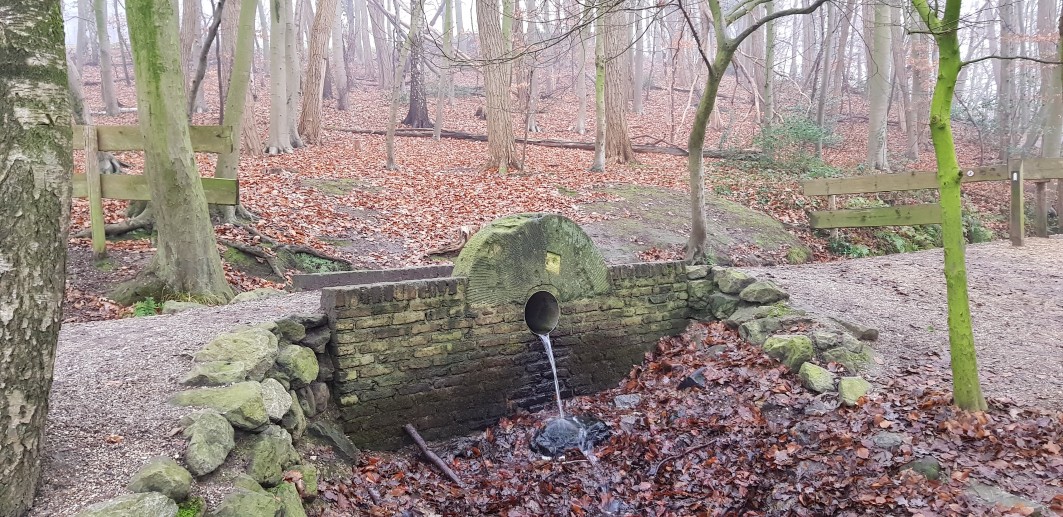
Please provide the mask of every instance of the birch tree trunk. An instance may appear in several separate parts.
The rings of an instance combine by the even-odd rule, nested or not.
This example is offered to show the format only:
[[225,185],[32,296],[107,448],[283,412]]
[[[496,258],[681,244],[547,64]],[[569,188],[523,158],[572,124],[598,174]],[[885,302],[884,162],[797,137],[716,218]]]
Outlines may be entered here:
[[107,19],[107,0],[95,0],[95,15],[99,48],[100,80],[105,112],[109,116],[116,116],[120,113],[114,89],[114,79]]
[[0,64],[0,120],[4,120],[4,136],[0,141],[0,216],[7,226],[0,234],[0,397],[0,491],[0,516],[23,516],[31,507],[41,471],[41,456],[56,347],[62,316],[61,310],[64,294],[67,235],[70,211],[72,152],[64,42],[63,21],[58,0],[0,2]]
[[273,155],[292,152],[291,139],[289,128],[287,82],[286,36],[287,24],[286,17],[291,15],[290,4],[292,0],[270,0],[270,118],[269,133],[265,151],[268,155]]
[[[511,168],[515,169],[519,167],[514,145],[514,135],[512,127],[510,89],[512,63],[509,59],[505,37],[509,35],[503,30],[502,23],[510,24],[511,19],[500,20],[500,11],[497,0],[476,0],[476,15],[482,54],[484,61],[483,70],[484,74],[488,145],[488,158],[484,168],[491,169],[497,168],[500,174],[504,174]],[[502,0],[504,4],[513,0]]]
[[605,44],[606,61],[605,66],[605,101],[606,105],[605,114],[606,119],[605,150],[606,159],[616,163],[627,163],[635,158],[627,128],[625,86],[630,67],[625,66],[624,59],[625,49],[629,46],[626,13],[618,6],[614,6],[606,13]]
[[876,4],[873,9],[873,46],[868,64],[869,104],[869,116],[867,165],[876,170],[888,170],[887,151],[887,120],[890,88],[889,84],[891,56],[890,43],[890,7],[885,4]]
[[228,301],[233,294],[224,276],[206,200],[192,151],[185,105],[172,99],[184,99],[186,94],[181,71],[175,8],[170,0],[126,0],[128,24],[134,57],[139,124],[145,146],[145,169],[152,171],[147,177],[158,235],[155,254],[150,264],[133,280],[118,287],[112,298],[127,303],[150,296],[160,299],[186,294],[196,299],[215,303]]
[[[340,18],[338,10],[332,24],[332,52],[331,57],[332,83],[335,87],[336,103],[336,109],[343,111],[347,111],[347,95],[349,88],[347,85],[347,60],[343,54],[343,22]],[[355,60],[353,55],[351,61]]]
[[[306,91],[302,99],[302,106],[298,132],[305,138],[307,143],[316,144],[321,142],[322,92],[324,84],[329,42],[334,32],[337,0],[320,0],[313,24],[307,57],[307,68],[305,78]],[[334,67],[336,75],[345,75],[339,67]]]

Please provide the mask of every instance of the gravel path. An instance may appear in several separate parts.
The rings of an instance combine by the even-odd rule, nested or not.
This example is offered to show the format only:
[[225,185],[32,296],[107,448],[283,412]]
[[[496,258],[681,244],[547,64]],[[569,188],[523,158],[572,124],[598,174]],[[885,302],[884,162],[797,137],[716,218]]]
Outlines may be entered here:
[[[1063,239],[1027,239],[1025,247],[1014,248],[1006,240],[968,247],[967,258],[973,328],[984,393],[988,397],[1006,397],[1023,404],[1063,411]],[[753,274],[774,280],[790,292],[794,306],[879,328],[882,337],[873,345],[885,362],[880,373],[888,374],[928,361],[948,364],[948,345],[946,301],[941,249],[921,252],[811,265],[745,269]]]
[[84,506],[122,493],[130,478],[149,458],[163,454],[183,453],[186,441],[179,436],[167,436],[187,410],[166,404],[169,396],[183,388],[175,382],[191,367],[191,355],[214,337],[238,325],[272,321],[293,313],[315,312],[319,309],[320,292],[308,292],[217,308],[193,310],[173,315],[63,325],[58,346],[44,454],[43,477],[31,516],[70,516]]

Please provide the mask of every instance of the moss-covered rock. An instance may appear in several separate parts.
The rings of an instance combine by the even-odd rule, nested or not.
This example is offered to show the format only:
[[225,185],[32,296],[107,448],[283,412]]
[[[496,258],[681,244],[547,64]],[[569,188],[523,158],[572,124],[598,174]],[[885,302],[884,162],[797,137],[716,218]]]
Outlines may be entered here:
[[268,378],[261,383],[263,398],[267,414],[271,421],[277,422],[281,420],[291,407],[292,401],[287,389],[277,379]]
[[796,265],[808,263],[812,258],[812,251],[807,246],[799,245],[791,247],[787,252],[786,257],[787,263]]
[[261,433],[253,437],[250,452],[250,460],[247,473],[257,482],[266,487],[276,486],[281,480],[285,469],[300,462],[300,457],[293,447],[291,435],[284,429],[275,425],[270,425]]
[[247,381],[220,388],[202,388],[180,392],[171,397],[170,403],[180,406],[194,406],[214,409],[223,416],[236,428],[246,430],[255,430],[270,422],[266,411],[260,384],[256,382]]
[[284,517],[280,501],[271,494],[247,490],[238,488],[224,497],[215,510],[211,513],[211,517]]
[[871,387],[870,383],[861,377],[842,377],[838,384],[838,390],[840,398],[845,405],[852,406],[856,405],[860,398],[866,395],[869,391]]
[[858,344],[855,351],[845,346],[841,346],[821,352],[820,356],[824,361],[837,363],[842,365],[849,373],[854,374],[864,370],[871,366],[874,354],[872,349],[866,345]]
[[823,393],[834,389],[835,375],[828,370],[810,362],[806,362],[801,365],[798,374],[803,386],[812,391],[819,393]]
[[250,476],[245,473],[239,473],[233,481],[233,486],[237,488],[259,493],[268,494],[269,492]]
[[555,214],[533,213],[508,216],[496,220],[481,229],[470,239],[454,262],[453,276],[463,276],[469,278],[466,298],[471,304],[498,305],[513,303],[523,304],[536,286],[552,286],[554,295],[560,303],[606,292],[611,288],[602,254],[583,230],[571,220]]
[[183,376],[179,382],[183,385],[190,386],[220,386],[246,380],[252,375],[254,364],[242,362],[211,361],[205,362],[193,363],[190,371]]
[[780,331],[783,328],[782,319],[769,317],[748,321],[740,325],[738,329],[740,337],[748,342],[759,346],[763,346],[769,337],[773,334]]
[[228,303],[233,304],[259,300],[286,295],[286,292],[273,288],[260,288],[238,294]]
[[290,407],[281,420],[281,426],[288,430],[294,441],[301,439],[306,430],[308,424],[307,419],[294,390],[287,393],[292,402]]
[[295,485],[289,482],[285,482],[280,484],[272,490],[273,495],[278,499],[281,505],[284,517],[306,517],[305,511],[302,505],[302,500]]
[[220,362],[226,363],[241,364],[248,370],[247,378],[256,381],[261,380],[277,358],[279,341],[276,335],[263,328],[249,328],[241,331],[224,334],[215,338],[195,354],[193,360],[197,363]]
[[768,338],[765,342],[763,346],[764,351],[771,357],[781,362],[794,371],[798,371],[804,363],[810,361],[813,357],[813,348],[811,340],[807,337],[802,335],[777,335]]
[[727,294],[738,294],[745,288],[756,281],[753,277],[743,272],[730,268],[717,267],[713,269],[713,279],[720,291]]
[[314,499],[318,494],[319,471],[314,465],[308,464],[302,464],[293,466],[288,470],[297,472],[303,483],[303,488],[302,495],[304,499]]
[[932,456],[923,456],[901,466],[900,470],[912,470],[922,475],[929,480],[936,481],[941,479],[943,467],[938,459]]
[[296,345],[291,345],[283,348],[278,355],[276,361],[277,368],[291,381],[292,388],[304,386],[316,380],[319,370],[317,359],[312,349]]
[[193,309],[203,308],[208,307],[204,304],[193,302],[188,302],[173,300],[167,300],[162,304],[161,313],[164,314],[174,314]]
[[277,329],[282,337],[292,343],[297,343],[306,337],[306,329],[297,316],[290,316],[276,321],[277,325]]
[[787,299],[789,295],[773,282],[761,280],[753,283],[742,289],[738,296],[745,302],[756,304],[772,304],[779,301]]
[[176,517],[178,510],[178,506],[173,500],[157,492],[147,492],[143,493],[124,494],[109,500],[94,504],[77,513],[77,517]]
[[146,464],[133,476],[127,488],[131,491],[137,493],[156,492],[176,501],[185,501],[189,496],[192,480],[192,475],[171,458],[164,456],[159,456],[151,460]]
[[223,463],[234,446],[234,430],[227,419],[216,411],[207,409],[182,418],[183,435],[190,440],[184,454],[184,459],[191,473],[198,477],[214,471]]
[[719,320],[725,320],[731,316],[737,309],[740,303],[740,299],[737,296],[720,292],[715,292],[709,295],[708,303],[708,307],[714,317]]

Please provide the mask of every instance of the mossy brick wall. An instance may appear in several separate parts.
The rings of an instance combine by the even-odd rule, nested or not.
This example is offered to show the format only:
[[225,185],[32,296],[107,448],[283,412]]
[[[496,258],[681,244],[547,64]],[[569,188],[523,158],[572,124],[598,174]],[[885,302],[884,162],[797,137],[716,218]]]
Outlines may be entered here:
[[[345,430],[360,447],[391,449],[407,442],[401,426],[411,422],[427,439],[444,438],[487,427],[519,407],[534,410],[553,405],[552,377],[542,342],[526,328],[522,304],[479,305],[467,303],[468,278],[451,277],[324,289],[323,302],[334,330],[331,348],[337,368],[334,386]],[[688,321],[688,280],[682,263],[647,263],[608,267],[609,292],[563,303],[558,328],[552,335],[563,397],[590,393],[614,386],[662,336],[680,333]]]

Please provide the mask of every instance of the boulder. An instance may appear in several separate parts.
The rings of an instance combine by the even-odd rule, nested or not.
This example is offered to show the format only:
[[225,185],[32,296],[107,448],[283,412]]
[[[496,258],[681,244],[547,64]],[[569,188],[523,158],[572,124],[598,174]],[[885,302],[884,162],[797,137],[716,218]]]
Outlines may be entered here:
[[301,405],[299,403],[295,392],[292,391],[287,393],[291,401],[290,407],[281,420],[281,426],[288,430],[294,441],[301,439],[307,428],[307,419]]
[[235,445],[234,438],[234,430],[227,419],[216,411],[208,409],[184,417],[181,421],[183,428],[183,435],[190,440],[184,454],[184,460],[192,474],[198,477],[214,471],[224,462]]
[[1035,517],[1050,517],[1055,513],[1047,506],[1041,503],[1015,495],[995,486],[973,481],[969,486],[968,493],[972,495],[991,506],[1000,506],[1009,510],[1014,509],[1023,510],[1017,514]]
[[304,338],[298,342],[301,345],[310,348],[316,353],[323,354],[326,352],[326,348],[331,339],[331,331],[329,327],[325,326],[307,330]]
[[678,384],[677,389],[682,390],[696,387],[699,388],[703,388],[707,385],[707,380],[705,376],[706,367],[700,367],[691,373]]
[[196,406],[214,409],[223,416],[236,428],[245,430],[254,431],[269,422],[262,394],[261,385],[257,382],[246,381],[234,384],[230,386],[217,388],[201,388],[180,392],[172,396],[169,403],[180,406]]
[[804,363],[810,361],[813,357],[813,348],[811,340],[807,337],[802,335],[777,335],[768,338],[764,343],[763,348],[765,352],[771,357],[781,362],[794,371],[798,371]]
[[747,274],[735,269],[727,268],[713,268],[713,279],[720,291],[729,294],[737,294],[745,288],[757,280]]
[[156,492],[176,501],[183,501],[187,499],[191,490],[192,477],[190,473],[173,459],[165,456],[159,456],[151,460],[134,475],[128,487],[130,491],[137,493]]
[[842,346],[821,352],[820,357],[827,362],[834,362],[842,365],[849,373],[854,374],[867,369],[873,363],[873,352],[871,348],[864,345],[859,345],[856,351],[852,350],[846,346]]
[[267,415],[269,416],[270,420],[275,422],[280,421],[289,410],[292,404],[292,399],[287,390],[282,384],[275,379],[269,378],[261,383],[263,399]]
[[738,327],[738,332],[740,337],[748,342],[759,346],[763,346],[767,339],[773,334],[782,329],[782,321],[778,318],[763,318],[745,322]]
[[173,500],[157,492],[148,492],[144,493],[124,494],[109,500],[94,504],[77,513],[77,517],[175,517],[178,512],[178,506]]
[[277,330],[282,338],[292,343],[296,343],[302,340],[306,337],[306,327],[300,322],[296,316],[289,316],[276,321],[277,326]]
[[707,277],[709,273],[709,266],[705,265],[695,265],[691,266],[686,266],[687,280],[697,280],[702,279]]
[[745,302],[762,305],[767,304],[771,304],[789,298],[788,294],[773,282],[769,281],[757,281],[742,289],[738,297]]
[[688,300],[691,307],[702,311],[707,309],[709,304],[709,298],[713,291],[713,284],[711,280],[691,280],[687,286]]
[[222,499],[215,511],[209,514],[213,517],[282,517],[282,505],[272,494],[264,493],[237,488]]
[[721,320],[725,320],[731,316],[739,306],[740,300],[737,296],[720,292],[715,292],[708,296],[708,308],[716,319]]
[[179,381],[181,385],[196,386],[220,386],[246,380],[252,374],[253,364],[242,362],[211,361],[209,362],[193,363],[190,371]]
[[238,294],[228,303],[233,304],[265,299],[279,296],[283,296],[288,293],[274,288],[270,288],[260,288],[249,291],[246,291]]
[[331,395],[330,390],[327,384],[323,382],[313,382],[308,387],[308,391],[314,400],[314,405],[317,413],[321,413],[327,410]]
[[883,431],[876,434],[872,437],[872,442],[875,447],[887,450],[891,450],[896,448],[903,444],[905,440],[905,435],[900,433],[887,432]]
[[360,452],[351,440],[336,426],[329,422],[320,420],[311,423],[307,429],[310,435],[322,441],[323,443],[332,447],[337,455],[341,456],[350,462],[356,463],[360,456]]
[[811,337],[814,347],[817,352],[832,349],[842,345],[842,332],[837,330],[817,329],[811,333]]
[[306,313],[302,314],[297,314],[288,316],[303,325],[308,331],[312,328],[324,326],[328,324],[328,318],[326,313]]
[[319,368],[315,354],[311,349],[300,346],[291,345],[283,348],[277,356],[276,363],[278,370],[288,377],[294,387],[301,387],[315,381],[319,372]]
[[315,498],[318,494],[319,470],[313,465],[309,464],[294,465],[289,470],[298,473],[299,477],[303,483],[303,487],[302,494],[303,498],[309,500]]
[[804,311],[798,310],[780,302],[773,305],[740,307],[723,321],[729,328],[737,328],[749,321],[766,318],[777,318],[785,320],[788,322],[798,323],[811,322]]
[[856,405],[859,399],[867,394],[871,387],[870,383],[861,377],[842,377],[838,385],[839,396],[844,404],[850,406]]
[[293,447],[291,435],[284,429],[275,425],[270,425],[261,433],[253,437],[250,454],[250,463],[248,469],[248,473],[255,481],[264,486],[271,487],[280,483],[285,469],[300,462],[300,457]]
[[804,362],[800,368],[798,374],[803,386],[812,391],[819,393],[823,393],[834,389],[835,375],[828,370],[810,362]]
[[288,482],[283,482],[272,490],[273,495],[278,499],[281,505],[284,517],[306,517],[306,513],[302,505],[302,499],[295,485]]
[[858,323],[851,322],[837,318],[831,317],[830,319],[853,334],[857,339],[865,341],[876,341],[879,336],[879,331],[874,328],[868,327]]
[[926,479],[934,481],[940,480],[942,476],[942,466],[939,460],[932,456],[923,456],[901,466],[899,470],[912,470],[924,476]]
[[259,493],[268,494],[268,491],[263,488],[260,484],[248,475],[244,473],[239,473],[233,481],[233,486],[237,488]]
[[167,300],[162,304],[161,313],[164,314],[174,314],[193,309],[204,308],[208,306],[200,303],[171,300]]
[[246,330],[220,335],[195,354],[193,359],[195,363],[218,362],[243,363],[247,365],[248,373],[247,377],[251,380],[260,381],[274,363],[278,355],[278,338],[271,332],[262,328],[251,328]]
[[613,401],[615,406],[619,409],[631,409],[639,405],[642,399],[641,395],[637,394],[621,394],[614,397]]
[[731,348],[727,345],[714,345],[705,350],[705,355],[710,358],[715,358],[719,357],[724,353]]

